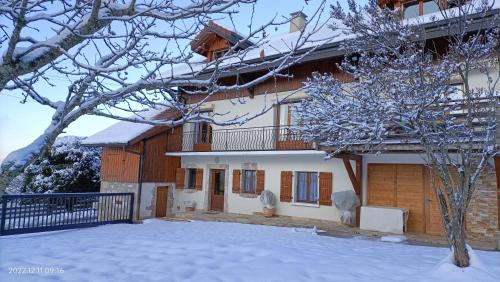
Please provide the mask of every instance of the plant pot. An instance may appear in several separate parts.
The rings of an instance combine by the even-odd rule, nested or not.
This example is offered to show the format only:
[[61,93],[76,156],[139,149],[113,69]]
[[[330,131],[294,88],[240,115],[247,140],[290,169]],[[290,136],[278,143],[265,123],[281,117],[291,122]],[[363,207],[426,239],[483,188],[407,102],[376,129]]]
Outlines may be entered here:
[[275,209],[273,208],[263,208],[263,213],[264,217],[268,218],[273,217]]
[[185,209],[186,212],[194,212],[195,210],[195,208],[194,207],[190,207],[186,206]]

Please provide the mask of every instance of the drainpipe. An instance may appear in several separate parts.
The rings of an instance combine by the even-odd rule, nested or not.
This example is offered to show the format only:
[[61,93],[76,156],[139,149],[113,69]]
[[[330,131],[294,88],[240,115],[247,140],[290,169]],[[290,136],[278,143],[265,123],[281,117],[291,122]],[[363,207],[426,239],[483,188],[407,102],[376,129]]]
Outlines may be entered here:
[[136,221],[140,221],[141,201],[142,191],[142,187],[144,175],[144,161],[146,154],[146,145],[147,139],[143,139],[143,146],[142,151],[140,155],[139,174],[138,188],[137,205],[137,212]]

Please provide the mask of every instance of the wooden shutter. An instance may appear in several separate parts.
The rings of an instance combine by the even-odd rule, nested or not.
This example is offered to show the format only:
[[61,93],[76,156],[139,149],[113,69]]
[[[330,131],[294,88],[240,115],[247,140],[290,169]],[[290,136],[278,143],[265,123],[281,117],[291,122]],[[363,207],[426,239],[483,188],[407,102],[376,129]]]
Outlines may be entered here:
[[321,205],[325,205],[332,206],[332,202],[331,198],[332,192],[332,173],[330,172],[320,172],[319,175],[319,204]]
[[196,190],[202,191],[203,181],[203,169],[196,169],[196,175],[195,186]]
[[265,171],[263,170],[258,170],[256,173],[257,181],[256,194],[259,195],[264,191],[265,183]]
[[185,169],[183,168],[177,168],[176,171],[176,188],[179,189],[184,189],[185,183],[184,185],[185,177]]
[[292,180],[293,172],[291,171],[282,171],[281,174],[280,196],[280,201],[283,202],[290,202],[292,198]]
[[240,193],[240,189],[241,181],[240,179],[241,175],[241,170],[235,170],[237,169],[233,170],[233,175],[232,192],[235,193]]

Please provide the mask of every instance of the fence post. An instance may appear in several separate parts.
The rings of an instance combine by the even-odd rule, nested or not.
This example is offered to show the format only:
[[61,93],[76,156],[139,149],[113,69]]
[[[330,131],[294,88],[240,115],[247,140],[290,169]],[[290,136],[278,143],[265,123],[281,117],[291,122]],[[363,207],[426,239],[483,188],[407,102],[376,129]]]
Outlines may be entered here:
[[4,196],[1,197],[2,207],[0,227],[0,235],[3,235],[4,233],[6,220],[7,206],[7,198]]
[[[130,223],[133,223],[134,217],[133,219],[134,215],[133,217],[134,209],[134,193],[132,193],[130,194],[131,198],[130,196],[131,205],[130,203],[129,217]],[[137,212],[140,213],[140,211]]]

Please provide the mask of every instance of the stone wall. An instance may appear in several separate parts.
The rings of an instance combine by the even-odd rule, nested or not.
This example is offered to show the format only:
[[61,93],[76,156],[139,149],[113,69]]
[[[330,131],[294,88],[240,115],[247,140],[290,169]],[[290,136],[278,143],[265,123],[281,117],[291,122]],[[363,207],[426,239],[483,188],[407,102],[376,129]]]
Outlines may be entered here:
[[133,217],[134,221],[137,221],[138,209],[137,211],[138,205],[138,183],[119,182],[115,182],[101,181],[101,183],[100,192],[105,193],[134,193],[134,212]]
[[466,226],[468,237],[474,239],[492,241],[497,240],[498,222],[497,182],[495,169],[492,165],[488,165],[483,172],[477,183],[477,187],[469,208],[466,219]]

